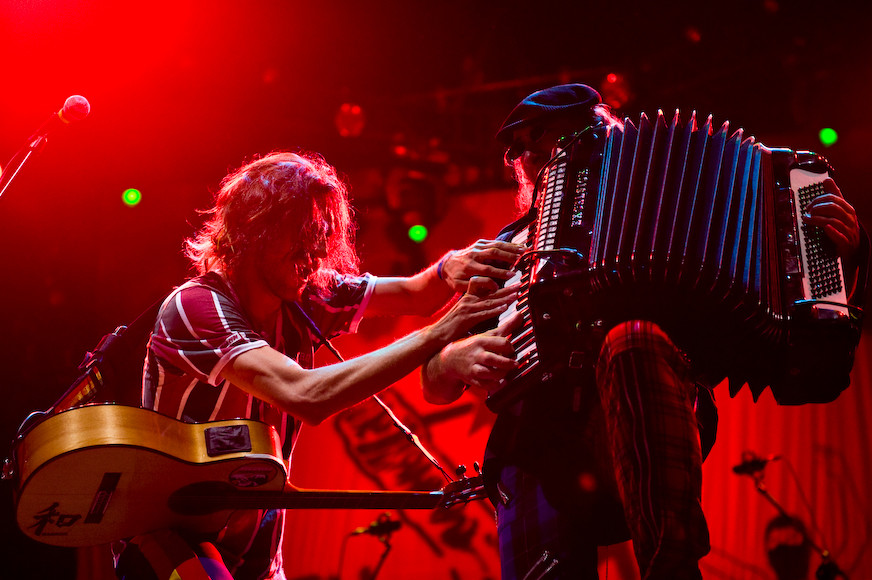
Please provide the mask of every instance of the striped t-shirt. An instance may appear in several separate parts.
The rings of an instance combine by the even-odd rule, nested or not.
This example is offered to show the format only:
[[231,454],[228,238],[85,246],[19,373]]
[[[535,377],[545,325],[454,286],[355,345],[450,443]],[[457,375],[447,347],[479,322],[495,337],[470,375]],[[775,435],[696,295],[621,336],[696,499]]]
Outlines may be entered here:
[[[304,368],[312,368],[315,340],[304,319],[304,312],[325,337],[355,331],[374,288],[374,276],[351,277],[336,276],[336,284],[325,297],[307,291],[299,305],[285,304],[277,321],[275,332],[266,336],[255,331],[230,283],[222,275],[213,272],[190,280],[171,293],[162,305],[149,343],[143,381],[142,405],[179,420],[195,423],[242,418],[260,420],[275,427],[281,436],[285,459],[290,462],[290,454],[300,423],[292,417],[221,378],[221,371],[233,358],[248,350],[270,346],[293,358]],[[237,512],[217,537],[213,538],[235,578],[282,578],[280,549],[283,512],[261,511],[254,518],[252,513]]]

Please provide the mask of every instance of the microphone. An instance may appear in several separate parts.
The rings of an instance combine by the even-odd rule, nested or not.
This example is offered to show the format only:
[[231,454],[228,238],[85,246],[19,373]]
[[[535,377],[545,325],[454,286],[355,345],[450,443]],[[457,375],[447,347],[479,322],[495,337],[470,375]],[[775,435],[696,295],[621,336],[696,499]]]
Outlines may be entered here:
[[32,155],[39,153],[45,146],[48,134],[57,127],[71,124],[87,117],[90,112],[90,105],[86,98],[80,95],[74,95],[67,98],[63,106],[57,113],[53,113],[13,156],[5,168],[0,167],[0,198]]
[[390,520],[390,514],[384,514],[374,521],[367,527],[359,527],[353,530],[350,535],[368,534],[380,537],[395,532],[402,526],[402,522],[398,520]]
[[63,123],[68,124],[80,121],[89,115],[90,111],[90,104],[86,98],[80,95],[73,95],[67,98],[62,108],[57,113],[58,117]]
[[764,470],[766,465],[770,462],[780,460],[782,455],[770,455],[767,457],[758,457],[754,452],[746,452],[742,454],[742,462],[731,469],[738,475],[753,475]]
[[62,108],[57,112],[52,114],[28,140],[29,148],[33,149],[41,144],[47,135],[57,127],[65,126],[82,120],[88,116],[90,112],[90,104],[86,98],[80,95],[72,95],[66,99]]

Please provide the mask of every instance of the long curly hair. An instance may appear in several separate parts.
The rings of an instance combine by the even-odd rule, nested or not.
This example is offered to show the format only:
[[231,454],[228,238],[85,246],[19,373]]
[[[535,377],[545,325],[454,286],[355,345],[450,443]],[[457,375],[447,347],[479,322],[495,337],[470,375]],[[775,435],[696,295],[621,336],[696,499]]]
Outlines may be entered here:
[[217,269],[232,275],[242,262],[255,258],[271,245],[294,236],[298,245],[303,248],[326,243],[327,254],[319,271],[308,280],[316,288],[326,288],[334,278],[330,270],[345,274],[358,274],[359,261],[354,244],[354,224],[347,186],[334,169],[318,153],[277,151],[256,159],[227,175],[222,181],[211,208],[204,213],[209,217],[196,234],[185,241],[185,253],[200,275]]

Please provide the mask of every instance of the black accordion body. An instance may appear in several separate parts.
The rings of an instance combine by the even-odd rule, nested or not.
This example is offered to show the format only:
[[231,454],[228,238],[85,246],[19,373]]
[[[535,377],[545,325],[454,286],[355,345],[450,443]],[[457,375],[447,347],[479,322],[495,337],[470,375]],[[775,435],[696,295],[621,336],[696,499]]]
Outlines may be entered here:
[[819,194],[831,170],[825,159],[812,153],[768,148],[738,130],[729,135],[729,123],[714,128],[710,117],[700,128],[694,115],[684,124],[677,111],[670,121],[660,111],[654,120],[643,114],[637,126],[627,119],[622,127],[593,127],[556,149],[534,208],[537,217],[514,240],[529,246],[520,264],[521,288],[516,308],[524,313],[524,326],[511,336],[521,366],[487,402],[497,412],[551,380],[557,369],[587,366],[595,362],[603,332],[624,320],[644,319],[656,322],[690,358],[698,376],[712,384],[729,377],[731,396],[747,383],[756,399],[768,385],[780,405],[833,401],[847,386],[860,331],[860,311],[849,304],[842,263],[820,229],[805,225],[801,218],[804,207]]

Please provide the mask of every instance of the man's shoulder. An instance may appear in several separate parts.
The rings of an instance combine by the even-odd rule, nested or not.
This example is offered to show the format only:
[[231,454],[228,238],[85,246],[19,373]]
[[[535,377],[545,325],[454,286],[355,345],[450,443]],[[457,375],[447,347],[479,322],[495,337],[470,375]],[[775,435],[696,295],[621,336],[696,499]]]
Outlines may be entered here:
[[227,281],[221,274],[214,272],[210,272],[205,274],[190,278],[173,290],[168,297],[168,299],[179,294],[183,294],[187,298],[211,296],[217,294],[234,300],[235,294]]
[[212,272],[189,279],[172,291],[163,302],[160,312],[160,318],[181,316],[188,319],[199,314],[210,315],[217,311],[225,313],[238,309],[239,301],[232,288],[220,274]]

